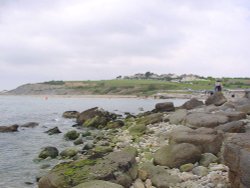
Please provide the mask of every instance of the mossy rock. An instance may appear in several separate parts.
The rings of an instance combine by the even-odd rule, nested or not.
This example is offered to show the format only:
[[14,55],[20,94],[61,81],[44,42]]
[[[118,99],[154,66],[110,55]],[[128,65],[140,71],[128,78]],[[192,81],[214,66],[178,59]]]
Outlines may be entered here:
[[135,137],[137,136],[141,136],[142,135],[146,132],[147,128],[144,124],[134,124],[136,125],[132,125],[132,126],[128,128],[130,134]]
[[78,152],[76,148],[68,148],[64,150],[60,153],[60,156],[67,158],[70,158],[75,156]]
[[82,137],[92,136],[91,135],[93,134],[89,131],[85,131],[87,132],[82,133]]
[[126,124],[121,120],[117,120],[115,121],[109,122],[106,127],[106,128],[111,129],[119,128],[124,126]]
[[39,156],[39,158],[46,159],[48,157],[55,158],[57,157],[59,152],[57,148],[49,146],[44,148],[43,149],[40,153]]
[[137,124],[142,124],[146,125],[158,123],[163,121],[163,114],[161,113],[152,113],[154,114],[150,114],[146,116],[140,118],[136,120]]
[[86,120],[83,124],[84,127],[101,128],[106,126],[108,121],[105,117],[97,116],[94,117]]
[[186,164],[180,166],[180,171],[183,172],[187,172],[192,171],[193,167],[194,169],[194,164],[190,163]]
[[96,146],[97,147],[93,148],[92,152],[93,150],[94,153],[102,155],[105,154],[109,153],[113,151],[113,148],[109,146]]
[[71,162],[63,163],[56,166],[46,175],[42,177],[39,181],[39,188],[70,188],[80,184],[94,180],[102,180],[111,181],[118,184],[123,185],[123,180],[127,178],[125,187],[129,187],[132,183],[133,176],[129,173],[132,168],[137,164],[135,158],[137,153],[135,148],[130,147],[123,150],[124,151],[113,152],[102,158],[96,159],[83,159]]
[[70,130],[72,131],[69,131],[64,135],[65,139],[70,140],[74,140],[78,138],[80,134],[75,130]]

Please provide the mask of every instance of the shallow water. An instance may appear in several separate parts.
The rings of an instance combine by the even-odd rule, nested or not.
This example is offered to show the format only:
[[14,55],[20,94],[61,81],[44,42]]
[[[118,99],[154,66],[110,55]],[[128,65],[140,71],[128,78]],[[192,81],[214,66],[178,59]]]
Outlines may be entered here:
[[[46,100],[42,97],[20,96],[0,96],[0,126],[16,124],[23,124],[29,122],[38,122],[40,126],[33,128],[23,128],[19,129],[19,132],[11,133],[0,133],[0,188],[20,188],[25,187],[30,188],[37,187],[35,178],[39,171],[41,163],[32,162],[38,155],[42,147],[51,145],[61,149],[71,145],[72,143],[64,140],[62,134],[50,136],[43,132],[56,126],[64,133],[68,130],[73,129],[74,120],[66,119],[61,116],[64,111],[73,110],[82,111],[97,106],[109,111],[121,114],[128,112],[136,114],[139,113],[139,108],[143,108],[145,111],[152,110],[157,102],[173,101],[175,106],[178,106],[182,104],[187,100],[183,99],[156,99],[122,98],[49,98]],[[28,185],[24,182],[30,182],[35,184]]]

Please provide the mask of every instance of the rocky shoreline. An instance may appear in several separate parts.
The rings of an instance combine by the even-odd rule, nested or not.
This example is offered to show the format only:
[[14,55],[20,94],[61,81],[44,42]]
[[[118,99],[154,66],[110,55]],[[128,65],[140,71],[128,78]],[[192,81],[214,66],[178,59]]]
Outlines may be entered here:
[[[135,115],[127,113],[124,117],[98,108],[92,108],[83,112],[71,111],[64,112],[63,117],[76,119],[75,130],[65,133],[61,133],[59,126],[47,131],[43,134],[63,134],[64,138],[76,146],[61,151],[52,146],[42,148],[37,160],[41,167],[46,173],[40,174],[37,178],[39,188],[67,188],[71,187],[78,188],[84,187],[101,188],[109,187],[114,188],[222,188],[230,187],[235,188],[241,187],[245,188],[250,187],[249,177],[250,173],[250,116],[250,97],[248,93],[243,97],[237,98],[229,98],[220,93],[216,93],[207,98],[204,102],[193,98],[177,108],[170,102],[156,104],[155,109],[149,112],[145,112]],[[57,164],[51,170],[50,160]],[[34,122],[30,122],[30,126],[34,127]]]

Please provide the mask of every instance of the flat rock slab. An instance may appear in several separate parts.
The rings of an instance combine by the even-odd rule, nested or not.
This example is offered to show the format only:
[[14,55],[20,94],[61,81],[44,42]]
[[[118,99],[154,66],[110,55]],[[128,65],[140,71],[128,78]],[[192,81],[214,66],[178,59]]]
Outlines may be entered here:
[[228,122],[229,120],[229,119],[226,115],[220,114],[210,113],[194,112],[186,116],[185,120],[185,125],[192,128],[206,127],[207,128],[213,128],[221,124],[224,124]]

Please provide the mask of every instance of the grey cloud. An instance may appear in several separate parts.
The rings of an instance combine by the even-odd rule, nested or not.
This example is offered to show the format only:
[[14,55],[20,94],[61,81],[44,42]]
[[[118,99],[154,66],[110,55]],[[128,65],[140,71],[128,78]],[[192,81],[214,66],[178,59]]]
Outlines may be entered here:
[[[247,49],[250,39],[248,35],[250,27],[248,19],[250,15],[249,10],[250,3],[245,0],[200,1],[194,0],[109,0],[57,0],[53,1],[47,0],[40,1],[26,0],[14,0],[12,1],[1,1],[0,6],[0,71],[3,66],[7,73],[1,76],[6,78],[15,77],[24,82],[53,79],[106,79],[121,75],[132,74],[136,72],[154,71],[158,73],[195,73],[203,75],[213,75],[230,76],[239,75],[246,76],[249,69],[248,61],[250,57]],[[233,72],[228,69],[219,71],[224,65],[238,71]],[[26,67],[23,72],[15,71],[21,67]]]

